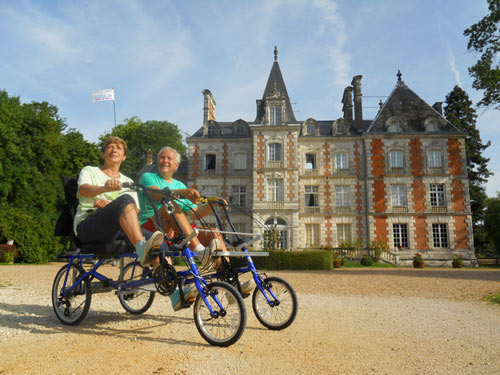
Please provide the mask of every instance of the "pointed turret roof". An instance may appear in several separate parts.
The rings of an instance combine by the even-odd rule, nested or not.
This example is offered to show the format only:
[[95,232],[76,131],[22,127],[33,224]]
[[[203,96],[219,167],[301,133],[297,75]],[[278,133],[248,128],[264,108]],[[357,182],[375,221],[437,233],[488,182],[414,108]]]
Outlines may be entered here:
[[286,122],[291,123],[296,123],[297,121],[295,118],[289,97],[287,91],[285,83],[279,66],[277,57],[278,53],[277,47],[275,45],[274,56],[274,61],[266,86],[261,100],[257,110],[257,115],[255,121],[257,123],[263,122],[264,117],[265,113],[265,104],[266,98],[275,97],[278,93],[282,98],[283,96],[285,101],[287,120]]

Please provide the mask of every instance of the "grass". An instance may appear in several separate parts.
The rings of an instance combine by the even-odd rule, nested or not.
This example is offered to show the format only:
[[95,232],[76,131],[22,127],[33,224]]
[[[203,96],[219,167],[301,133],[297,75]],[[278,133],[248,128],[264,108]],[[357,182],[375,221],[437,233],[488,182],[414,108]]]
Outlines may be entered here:
[[500,304],[500,293],[493,293],[495,294],[490,294],[485,296],[484,299],[485,300],[492,303],[499,304]]

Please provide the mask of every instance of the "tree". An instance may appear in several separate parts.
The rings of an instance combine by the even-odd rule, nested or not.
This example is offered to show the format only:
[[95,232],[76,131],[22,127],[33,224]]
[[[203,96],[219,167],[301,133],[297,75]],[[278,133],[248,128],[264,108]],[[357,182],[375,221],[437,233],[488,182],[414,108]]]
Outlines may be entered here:
[[491,174],[487,166],[489,159],[484,157],[483,153],[486,148],[490,146],[490,142],[483,144],[481,140],[479,131],[476,126],[476,111],[472,106],[472,102],[465,91],[456,85],[453,90],[446,96],[446,106],[444,109],[445,116],[455,127],[467,133],[465,142],[467,171],[469,180],[469,191],[470,195],[475,247],[479,250],[486,245],[487,241],[483,223],[485,204],[487,197],[484,186]]
[[477,105],[487,107],[492,106],[496,109],[500,109],[500,62],[497,55],[500,51],[500,36],[499,32],[500,12],[500,0],[488,0],[488,5],[489,13],[477,23],[468,28],[464,31],[464,35],[469,37],[467,48],[469,50],[473,49],[482,55],[475,65],[469,68],[469,74],[474,78],[473,87],[477,90],[484,90],[483,98]]
[[177,126],[167,121],[149,121],[143,122],[136,116],[129,119],[125,119],[125,124],[120,124],[114,127],[109,134],[105,134],[99,137],[102,145],[108,135],[118,136],[126,141],[128,148],[127,158],[123,164],[121,172],[133,179],[146,162],[146,151],[152,150],[154,158],[162,147],[169,146],[177,150],[181,155],[185,153],[185,147],[182,142],[182,136]]
[[61,140],[63,147],[63,159],[61,169],[61,176],[76,177],[78,176],[82,168],[87,165],[99,165],[102,152],[96,144],[88,142],[84,139],[82,134],[75,129],[69,129],[66,133],[62,135]]
[[497,193],[497,197],[487,199],[487,206],[484,219],[485,227],[487,233],[489,238],[493,244],[493,246],[495,249],[496,255],[500,255],[500,197],[500,193]]

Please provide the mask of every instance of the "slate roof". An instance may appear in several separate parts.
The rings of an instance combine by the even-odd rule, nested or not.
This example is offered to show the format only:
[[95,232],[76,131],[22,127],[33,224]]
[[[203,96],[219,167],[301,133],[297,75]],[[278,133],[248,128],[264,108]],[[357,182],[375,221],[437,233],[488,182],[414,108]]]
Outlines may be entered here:
[[397,117],[403,120],[402,131],[411,133],[416,132],[425,132],[424,121],[429,118],[434,118],[439,126],[439,132],[461,132],[457,128],[447,121],[444,117],[409,88],[405,85],[403,81],[398,81],[396,86],[367,130],[367,133],[387,133],[386,121],[392,117]]
[[265,98],[271,95],[274,91],[274,90],[278,90],[285,97],[285,101],[286,111],[288,117],[289,123],[297,123],[293,111],[291,104],[281,72],[277,59],[275,59],[264,91],[260,105],[257,111],[257,115],[255,121],[257,123],[262,123],[264,118],[265,112]]

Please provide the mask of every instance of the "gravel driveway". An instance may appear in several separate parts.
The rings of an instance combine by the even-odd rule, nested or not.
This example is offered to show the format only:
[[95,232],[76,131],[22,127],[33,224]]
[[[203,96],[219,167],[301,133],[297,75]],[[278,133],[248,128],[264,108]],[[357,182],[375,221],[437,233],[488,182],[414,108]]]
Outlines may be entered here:
[[[500,307],[480,300],[486,294],[500,291],[500,270],[470,269],[344,269],[328,271],[267,272],[286,279],[295,287],[299,301],[299,312],[293,325],[282,331],[270,331],[261,326],[253,314],[250,298],[245,300],[248,316],[246,329],[240,340],[228,349],[209,346],[198,333],[193,321],[192,308],[174,313],[167,297],[157,296],[151,309],[142,316],[132,316],[124,311],[113,293],[94,295],[88,317],[77,327],[60,325],[52,310],[50,295],[53,278],[62,264],[54,263],[40,266],[0,266],[0,374],[250,374],[500,374]],[[112,274],[118,269],[106,266]]]

